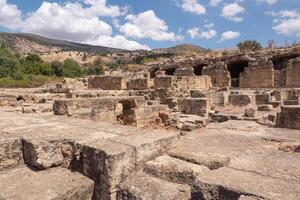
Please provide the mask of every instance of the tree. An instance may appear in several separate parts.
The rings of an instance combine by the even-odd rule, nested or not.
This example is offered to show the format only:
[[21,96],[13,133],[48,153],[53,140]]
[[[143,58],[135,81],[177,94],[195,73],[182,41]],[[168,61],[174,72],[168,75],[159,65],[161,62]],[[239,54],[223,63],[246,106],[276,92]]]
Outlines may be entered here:
[[261,49],[262,47],[260,43],[255,40],[246,40],[246,41],[238,43],[237,46],[238,47],[240,51],[256,51]]
[[63,75],[63,63],[59,61],[56,60],[56,61],[51,62],[51,67],[54,75],[58,77],[62,77]]
[[90,75],[99,75],[104,74],[104,65],[102,60],[101,57],[98,57],[94,62],[92,66],[90,66],[87,70],[87,74]]
[[80,66],[75,60],[71,59],[66,59],[63,64],[63,74],[65,77],[69,77],[73,78],[75,77],[79,77],[83,75],[83,72]]
[[49,68],[47,67],[39,55],[33,54],[29,54],[25,59],[23,64],[23,68],[22,69],[25,74],[33,74],[37,75],[42,74],[48,75],[48,70],[50,69],[42,69],[45,67]]

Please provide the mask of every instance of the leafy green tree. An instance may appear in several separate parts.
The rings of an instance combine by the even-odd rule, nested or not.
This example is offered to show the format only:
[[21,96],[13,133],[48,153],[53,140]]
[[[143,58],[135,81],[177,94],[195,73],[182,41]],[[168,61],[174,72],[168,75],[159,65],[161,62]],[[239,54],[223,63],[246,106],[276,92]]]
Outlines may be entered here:
[[1,47],[0,50],[0,78],[8,77],[12,75],[17,70],[19,63],[19,62],[18,58],[13,55],[15,54],[13,54],[6,49]]
[[63,75],[66,77],[79,77],[83,75],[83,72],[80,66],[75,60],[71,59],[66,59],[63,64]]
[[254,40],[248,40],[241,42],[237,44],[237,48],[238,47],[240,51],[257,51],[261,49],[262,47],[260,43],[258,41]]
[[63,63],[59,61],[56,60],[56,61],[51,62],[51,67],[54,75],[58,77],[62,77],[63,75]]
[[41,73],[45,70],[41,69],[46,66],[45,65],[43,61],[40,56],[39,56],[35,54],[31,54],[26,57],[25,57],[22,70],[26,74],[36,74],[34,75],[43,74]]
[[101,58],[102,57],[98,57],[94,62],[92,66],[90,66],[87,70],[87,74],[90,75],[99,75],[104,74],[104,64]]

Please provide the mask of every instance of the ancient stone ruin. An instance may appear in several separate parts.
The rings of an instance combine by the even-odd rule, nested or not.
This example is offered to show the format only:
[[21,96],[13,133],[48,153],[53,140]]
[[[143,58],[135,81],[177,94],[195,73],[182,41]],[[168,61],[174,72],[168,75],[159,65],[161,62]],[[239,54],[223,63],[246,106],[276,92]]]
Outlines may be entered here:
[[0,97],[0,199],[17,200],[21,199],[40,200],[53,199],[76,200],[220,200],[297,200],[300,194],[300,47],[266,50],[245,54],[241,53],[212,58],[198,57],[188,57],[162,62],[147,68],[143,72],[124,76],[108,75],[89,77],[85,79],[68,79],[54,86],[30,89],[1,89]]

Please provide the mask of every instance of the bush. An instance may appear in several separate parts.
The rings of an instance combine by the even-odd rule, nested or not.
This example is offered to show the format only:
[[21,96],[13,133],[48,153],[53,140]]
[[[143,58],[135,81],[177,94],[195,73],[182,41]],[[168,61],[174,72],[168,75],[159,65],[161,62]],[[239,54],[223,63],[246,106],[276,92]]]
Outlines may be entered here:
[[51,66],[53,74],[54,75],[58,77],[62,77],[63,75],[63,63],[59,61],[53,61],[51,64]]
[[27,56],[23,62],[23,65],[21,69],[25,74],[30,74],[41,75],[50,76],[53,74],[52,69],[50,65],[46,63],[44,63],[40,56],[39,56],[35,54],[31,54]]
[[99,56],[94,62],[93,65],[88,68],[86,73],[89,75],[99,75],[104,74],[104,65],[102,60]]
[[237,44],[237,48],[238,47],[240,51],[256,51],[261,49],[262,47],[260,43],[255,40],[247,40],[243,42],[239,42],[241,43]]
[[83,75],[83,72],[81,68],[77,62],[72,59],[66,59],[63,64],[63,76],[67,77],[76,78],[74,77],[79,77]]
[[24,88],[39,87],[51,81],[61,80],[56,78],[40,75],[25,75],[23,74],[24,77],[21,77],[24,79],[18,80],[17,80],[12,77],[0,78],[0,88],[16,88],[14,87]]

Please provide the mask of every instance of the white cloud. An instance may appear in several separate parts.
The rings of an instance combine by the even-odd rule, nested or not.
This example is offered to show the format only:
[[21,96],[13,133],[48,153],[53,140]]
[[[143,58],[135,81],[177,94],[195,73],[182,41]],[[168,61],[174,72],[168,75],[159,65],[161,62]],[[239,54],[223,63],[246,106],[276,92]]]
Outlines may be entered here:
[[0,0],[0,26],[4,26],[10,28],[14,28],[19,26],[21,22],[21,12],[17,7],[16,5],[10,4],[6,1],[8,0]]
[[278,2],[276,1],[278,0],[257,0],[257,2],[264,2],[268,4],[268,5],[272,5]]
[[215,7],[217,7],[219,4],[220,3],[224,0],[210,0],[210,4],[209,2],[210,6]]
[[[4,26],[13,30],[38,34],[54,38],[67,40],[84,43],[103,45],[110,47],[121,48],[132,50],[139,49],[150,49],[150,48],[135,41],[128,40],[126,37],[119,35],[113,36],[113,31],[111,25],[99,19],[99,17],[104,16],[115,17],[123,15],[127,12],[127,8],[114,5],[107,5],[105,0],[85,0],[74,2],[68,2],[63,4],[55,3],[43,2],[41,6],[35,11],[26,15],[26,17],[22,19],[22,13],[15,5],[7,4],[7,0],[0,0],[0,25]],[[118,21],[113,19],[115,26]]]
[[198,38],[207,39],[211,39],[215,37],[216,37],[217,33],[217,31],[213,29],[206,30],[204,31],[205,30],[200,30],[199,27],[194,27],[190,29],[187,32],[188,36],[189,34],[192,39]]
[[154,11],[150,10],[149,10],[136,15],[132,15],[134,14],[127,15],[125,19],[129,21],[120,27],[120,32],[124,33],[125,35],[129,37],[144,38],[149,38],[156,41],[172,41],[181,40],[183,36],[177,35],[173,32],[168,32],[168,27],[164,20],[161,19],[157,17]]
[[216,30],[212,29],[210,29],[206,31],[201,31],[200,36],[200,38],[207,39],[211,39],[215,37],[216,37],[217,33]]
[[222,11],[221,17],[222,15],[223,17],[235,22],[239,22],[243,20],[244,19],[240,16],[239,15],[243,13],[245,10],[245,8],[241,6],[236,3],[231,3],[233,4],[229,4],[225,6],[224,7]]
[[91,38],[95,38],[100,35],[112,35],[112,29],[110,25],[102,21],[96,16],[90,15],[86,15],[86,10],[79,4],[69,3],[62,5],[56,3],[52,3],[44,2],[37,11],[32,13],[24,20],[24,24],[21,28],[22,31],[25,32],[35,33],[56,38],[69,40],[79,42],[83,42]]
[[124,15],[127,13],[128,9],[127,7],[120,7],[116,5],[108,5],[106,4],[106,0],[84,0],[84,3],[90,6],[87,10],[87,13],[91,13],[92,15],[103,16],[118,17],[116,16]]
[[282,10],[278,12],[270,12],[266,14],[273,16],[274,17],[275,17],[273,29],[274,30],[279,34],[281,34],[289,36],[300,36],[300,12],[295,10]]
[[193,39],[199,37],[200,34],[199,33],[200,29],[198,27],[194,27],[190,29],[186,32],[189,36],[190,35],[191,38]]
[[94,40],[91,40],[85,41],[89,44],[96,45],[109,46],[115,48],[119,48],[131,50],[135,50],[139,49],[150,50],[150,47],[146,45],[143,45],[135,41],[129,40],[125,37],[120,35],[117,35],[113,37],[111,36],[100,36]]
[[225,32],[223,32],[221,36],[221,39],[217,42],[224,42],[222,41],[230,40],[240,37],[240,33],[239,32],[227,31]]
[[180,7],[185,11],[188,12],[199,15],[204,14],[206,14],[206,10],[204,6],[200,4],[199,4],[197,0],[182,0],[181,3]]

